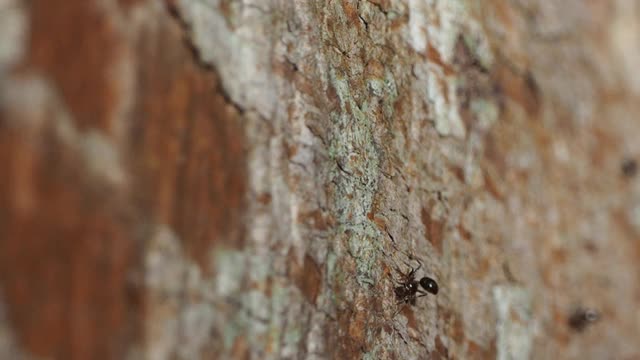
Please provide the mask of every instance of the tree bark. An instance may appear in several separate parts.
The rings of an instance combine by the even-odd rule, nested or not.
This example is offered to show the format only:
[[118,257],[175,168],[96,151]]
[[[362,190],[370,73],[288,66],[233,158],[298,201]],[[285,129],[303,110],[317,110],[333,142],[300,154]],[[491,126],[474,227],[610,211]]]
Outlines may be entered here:
[[[0,358],[113,359],[531,359],[640,359],[640,182],[636,176],[640,130],[640,4],[633,0],[597,1],[496,0],[266,0],[67,0],[1,0],[0,15]],[[395,290],[405,273],[419,266],[415,280],[429,277],[438,282],[440,292],[401,302]]]

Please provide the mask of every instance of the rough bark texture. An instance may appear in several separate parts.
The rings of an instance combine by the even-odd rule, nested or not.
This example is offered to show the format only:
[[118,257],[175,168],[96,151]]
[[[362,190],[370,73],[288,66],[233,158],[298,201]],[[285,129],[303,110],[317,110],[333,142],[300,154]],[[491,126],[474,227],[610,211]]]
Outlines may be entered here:
[[[66,0],[0,0],[0,358],[295,359],[530,359],[640,359],[640,184],[634,160],[640,157],[640,3],[634,0],[560,1],[536,0]],[[415,306],[398,307],[393,290],[399,273],[422,262],[418,275],[436,278],[441,293],[418,298]],[[583,327],[568,320],[579,309],[599,311],[600,321]]]

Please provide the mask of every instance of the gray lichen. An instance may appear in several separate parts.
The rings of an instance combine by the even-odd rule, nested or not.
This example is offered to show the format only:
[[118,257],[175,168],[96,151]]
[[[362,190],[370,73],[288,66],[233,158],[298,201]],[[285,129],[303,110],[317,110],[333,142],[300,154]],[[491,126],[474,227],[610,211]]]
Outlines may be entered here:
[[497,316],[496,332],[497,334],[497,359],[504,360],[525,360],[530,358],[533,342],[533,331],[534,327],[532,320],[531,297],[527,290],[516,286],[497,286],[493,288],[493,295]]

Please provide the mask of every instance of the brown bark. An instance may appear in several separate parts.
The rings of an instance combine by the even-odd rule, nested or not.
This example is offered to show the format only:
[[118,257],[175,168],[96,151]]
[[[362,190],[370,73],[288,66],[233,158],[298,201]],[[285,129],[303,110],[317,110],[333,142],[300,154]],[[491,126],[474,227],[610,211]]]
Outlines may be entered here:
[[[535,359],[640,359],[640,270],[640,190],[635,163],[640,155],[640,75],[640,6],[637,1],[457,0],[241,1],[219,0],[75,0],[63,2],[4,0],[0,10],[0,358],[100,359],[105,358],[194,359],[198,358]],[[399,307],[394,288],[401,272],[422,262],[416,277],[430,276],[438,281],[440,293],[417,298],[415,304]]]

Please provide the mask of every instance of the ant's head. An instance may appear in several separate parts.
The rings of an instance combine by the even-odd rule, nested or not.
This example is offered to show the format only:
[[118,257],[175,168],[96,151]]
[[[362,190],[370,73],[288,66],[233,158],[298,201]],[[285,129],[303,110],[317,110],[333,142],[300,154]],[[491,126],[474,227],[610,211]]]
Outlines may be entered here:
[[439,289],[438,285],[436,281],[428,277],[423,277],[420,281],[420,285],[428,292],[434,295],[438,293]]
[[410,291],[409,292],[413,294],[417,292],[418,288],[418,286],[417,282],[413,281],[406,284],[406,288]]

